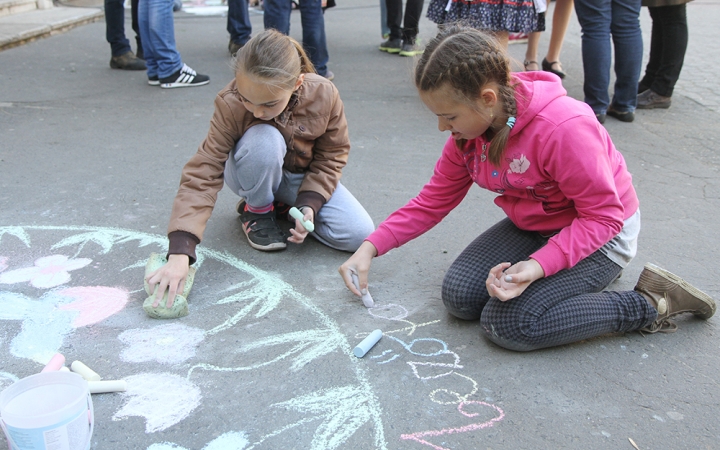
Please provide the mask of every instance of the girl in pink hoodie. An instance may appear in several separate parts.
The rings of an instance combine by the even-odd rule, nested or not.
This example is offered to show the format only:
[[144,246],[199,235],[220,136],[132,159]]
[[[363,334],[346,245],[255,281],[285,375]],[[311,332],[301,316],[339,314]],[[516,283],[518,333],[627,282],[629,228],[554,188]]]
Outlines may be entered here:
[[[494,201],[508,216],[475,239],[452,264],[443,281],[442,298],[449,312],[460,319],[480,320],[483,334],[498,345],[515,350],[526,351],[573,342],[608,333],[641,330],[650,332],[675,330],[669,317],[687,311],[707,320],[715,312],[715,301],[674,274],[647,263],[633,292],[602,291],[618,276],[636,254],[640,222],[639,202],[624,160],[588,105],[568,97],[558,77],[541,72],[510,73],[509,58],[493,38],[477,29],[449,27],[428,44],[415,69],[415,81],[422,101],[438,118],[439,130],[451,132],[432,177],[417,196],[388,217],[338,270],[348,288],[356,295],[366,292],[371,259],[408,242],[438,224],[462,200],[473,183],[499,194]],[[353,285],[352,272],[357,273],[360,290]]]

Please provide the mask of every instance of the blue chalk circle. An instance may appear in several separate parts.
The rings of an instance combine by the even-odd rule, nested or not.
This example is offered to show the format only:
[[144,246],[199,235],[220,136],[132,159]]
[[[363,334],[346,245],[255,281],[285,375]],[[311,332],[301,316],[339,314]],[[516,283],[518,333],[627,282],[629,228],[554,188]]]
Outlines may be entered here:
[[353,351],[354,355],[359,358],[363,357],[380,339],[382,336],[382,330],[376,329],[355,347]]
[[301,222],[305,229],[309,232],[313,232],[314,230],[314,224],[310,221],[308,221],[304,220],[304,216],[301,211],[296,208],[297,207],[293,207],[289,210],[289,214],[294,218],[301,221]]

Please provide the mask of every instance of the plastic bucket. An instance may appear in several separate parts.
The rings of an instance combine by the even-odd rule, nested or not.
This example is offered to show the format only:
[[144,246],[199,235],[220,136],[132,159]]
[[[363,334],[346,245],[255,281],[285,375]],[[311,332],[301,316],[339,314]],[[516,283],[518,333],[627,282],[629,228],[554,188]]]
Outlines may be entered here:
[[88,450],[90,446],[94,422],[92,402],[87,383],[82,377],[74,373],[57,371],[35,374],[15,382],[0,393],[0,423],[12,450]]

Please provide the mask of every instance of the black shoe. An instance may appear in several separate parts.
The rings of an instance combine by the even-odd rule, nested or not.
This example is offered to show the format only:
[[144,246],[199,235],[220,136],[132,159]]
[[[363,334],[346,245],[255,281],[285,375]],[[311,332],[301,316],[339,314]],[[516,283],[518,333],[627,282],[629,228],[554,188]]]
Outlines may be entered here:
[[382,51],[387,52],[392,54],[396,53],[400,53],[402,49],[402,39],[388,39],[388,40],[380,44],[379,49]]
[[152,76],[149,76],[148,79],[148,84],[151,86],[158,86],[160,85],[160,81],[158,76],[156,75]]
[[167,78],[160,79],[160,87],[166,89],[184,87],[192,87],[205,85],[209,83],[209,76],[198,74],[191,68],[185,64],[184,64],[182,68]]
[[597,119],[600,124],[604,124],[606,119],[606,114],[597,113],[595,114]]
[[264,251],[273,251],[282,250],[287,247],[285,234],[279,226],[276,220],[276,214],[274,210],[261,214],[253,213],[244,209],[241,214],[242,228],[246,235],[248,242],[253,248]]
[[634,112],[627,111],[625,112],[621,112],[616,110],[611,106],[607,111],[607,115],[615,118],[623,122],[634,122]]
[[124,54],[119,56],[113,56],[110,61],[110,67],[115,69],[130,70],[146,70],[146,66],[145,61],[137,57],[132,51],[129,51]]
[[542,62],[542,70],[550,72],[556,75],[562,79],[566,77],[566,73],[561,70],[562,69],[559,70],[553,69],[553,65],[558,65],[559,68],[560,66],[560,62],[558,61],[548,62],[546,58],[544,58]]

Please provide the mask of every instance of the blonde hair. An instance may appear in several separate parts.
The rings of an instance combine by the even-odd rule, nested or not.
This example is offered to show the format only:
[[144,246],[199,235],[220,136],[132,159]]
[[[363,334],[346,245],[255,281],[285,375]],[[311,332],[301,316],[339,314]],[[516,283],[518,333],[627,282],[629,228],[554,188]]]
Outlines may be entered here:
[[[514,88],[511,84],[509,57],[493,36],[476,29],[459,26],[450,26],[442,30],[427,45],[416,66],[415,73],[415,85],[420,92],[431,92],[446,86],[450,87],[459,101],[474,106],[483,87],[492,82],[497,83],[499,100],[507,117],[515,117],[517,113]],[[492,138],[488,152],[488,160],[496,166],[500,165],[511,127],[503,126]]]
[[234,60],[234,71],[236,75],[245,74],[260,82],[269,84],[282,89],[293,89],[298,78],[303,73],[315,73],[315,68],[301,45],[294,39],[275,30],[268,29],[251,38],[237,53]]

